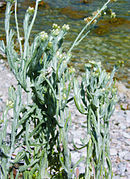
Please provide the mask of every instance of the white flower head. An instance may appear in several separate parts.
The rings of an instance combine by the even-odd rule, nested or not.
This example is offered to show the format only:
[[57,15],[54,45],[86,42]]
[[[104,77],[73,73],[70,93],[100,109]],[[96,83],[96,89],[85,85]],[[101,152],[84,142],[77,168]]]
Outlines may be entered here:
[[116,17],[116,13],[114,12],[111,13],[111,18],[115,18]]
[[57,51],[56,54],[57,58],[61,59],[65,58],[64,59],[66,58],[66,53],[64,53],[66,52],[62,53],[59,51]]
[[32,7],[28,7],[27,11],[29,14],[33,14],[34,12],[34,8]]
[[60,25],[59,27],[58,25],[54,23],[52,26],[53,29],[60,29]]
[[59,51],[58,52],[57,50],[56,55],[58,59],[62,59],[63,57],[62,53]]
[[68,24],[64,24],[62,27],[62,30],[68,31],[70,28]]
[[52,31],[52,35],[57,36],[59,35],[60,31],[60,29],[53,29]]
[[40,34],[40,37],[42,41],[44,41],[48,39],[48,34],[44,31],[43,30]]

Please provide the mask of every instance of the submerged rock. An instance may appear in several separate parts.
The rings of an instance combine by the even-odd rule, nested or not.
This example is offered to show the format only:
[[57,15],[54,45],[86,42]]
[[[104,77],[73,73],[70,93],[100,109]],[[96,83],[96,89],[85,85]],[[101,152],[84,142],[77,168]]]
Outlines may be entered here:
[[97,24],[97,28],[95,28],[94,32],[99,35],[103,35],[110,34],[112,29],[115,29],[115,31],[117,27],[127,24],[125,25],[130,26],[130,20],[124,19],[126,18],[117,17],[116,18],[112,18],[100,20]]
[[71,7],[67,7],[63,8],[60,10],[61,14],[65,15],[72,19],[82,19],[86,16],[86,12],[82,11],[73,10]]

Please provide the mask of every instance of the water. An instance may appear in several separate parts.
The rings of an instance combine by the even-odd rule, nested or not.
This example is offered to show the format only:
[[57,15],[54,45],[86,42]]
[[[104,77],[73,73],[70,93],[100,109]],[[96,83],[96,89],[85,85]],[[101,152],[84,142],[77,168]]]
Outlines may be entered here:
[[[119,0],[115,3],[108,6],[116,13],[116,19],[114,22],[110,20],[110,18],[104,16],[97,24],[91,33],[74,49],[73,53],[73,57],[70,64],[74,66],[79,74],[84,71],[84,64],[89,60],[94,60],[101,61],[104,67],[110,72],[114,64],[118,61],[124,61],[124,67],[121,68],[116,76],[120,80],[126,83],[127,87],[130,87],[130,55],[129,49],[130,45],[130,0]],[[53,23],[56,23],[60,25],[69,24],[71,28],[65,40],[65,49],[69,49],[69,48],[76,37],[85,24],[83,18],[89,16],[94,11],[100,8],[103,4],[104,0],[88,0],[88,3],[83,3],[82,0],[64,0],[66,1],[60,0],[44,0],[45,4],[40,5],[37,17],[33,30],[32,39],[35,35],[35,34],[43,30],[49,32]],[[20,24],[20,29],[22,34],[22,21],[26,10],[28,6],[33,6],[35,3],[35,1],[27,0],[18,0],[18,17]],[[4,38],[4,8],[0,10],[0,39]],[[15,28],[14,20],[11,19],[12,28]]]

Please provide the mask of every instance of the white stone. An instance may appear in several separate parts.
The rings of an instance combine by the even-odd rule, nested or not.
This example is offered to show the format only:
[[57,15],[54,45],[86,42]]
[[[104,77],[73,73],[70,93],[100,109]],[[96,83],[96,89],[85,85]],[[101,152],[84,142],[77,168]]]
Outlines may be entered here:
[[120,129],[124,130],[125,128],[126,130],[126,125],[124,123],[120,123],[119,127],[120,125]]
[[0,93],[0,98],[2,96],[3,92],[1,90]]
[[129,124],[130,122],[130,110],[126,111],[127,117],[126,115],[126,120]]
[[72,153],[71,151],[71,155],[72,163],[73,165],[77,163],[76,162],[80,159],[80,153],[73,151]]
[[85,173],[85,165],[82,163],[80,163],[78,169],[79,167],[79,173],[82,174],[80,173]]
[[124,132],[123,131],[123,136],[126,138],[130,139],[130,135],[128,133]]
[[129,151],[121,151],[123,152],[119,152],[119,157],[122,159],[128,152]]
[[128,152],[124,157],[125,160],[130,161],[130,152]]
[[8,112],[9,116],[12,117],[13,117],[13,109],[10,109]]
[[113,176],[113,179],[120,179],[120,176]]
[[130,139],[126,139],[125,142],[126,144],[130,146]]
[[113,148],[111,148],[110,151],[110,155],[117,155],[117,150]]

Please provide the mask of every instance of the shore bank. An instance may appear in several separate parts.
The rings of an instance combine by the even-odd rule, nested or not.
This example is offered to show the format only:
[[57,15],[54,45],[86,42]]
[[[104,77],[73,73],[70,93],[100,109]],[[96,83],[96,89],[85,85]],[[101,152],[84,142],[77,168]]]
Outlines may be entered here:
[[[125,85],[120,82],[116,83],[118,90],[118,92],[119,102],[117,103],[115,111],[110,120],[110,151],[112,163],[113,171],[114,174],[113,179],[129,179],[130,177],[130,89],[126,88]],[[72,157],[72,163],[76,163],[77,160],[82,156],[86,154],[86,152],[84,149],[79,152],[75,151],[73,147],[72,140],[74,140],[75,144],[79,145],[80,147],[80,138],[84,137],[85,135],[85,127],[86,123],[85,122],[86,118],[77,111],[73,103],[69,105],[72,115],[72,124],[71,129],[69,133],[69,147],[71,151]],[[17,83],[13,75],[9,70],[7,62],[6,62],[1,59],[0,62],[0,117],[1,117],[7,100],[8,98],[8,88],[12,85],[16,85]],[[79,166],[79,171],[80,173],[84,172],[84,165],[82,162]],[[10,111],[9,115],[12,116],[12,112]]]

